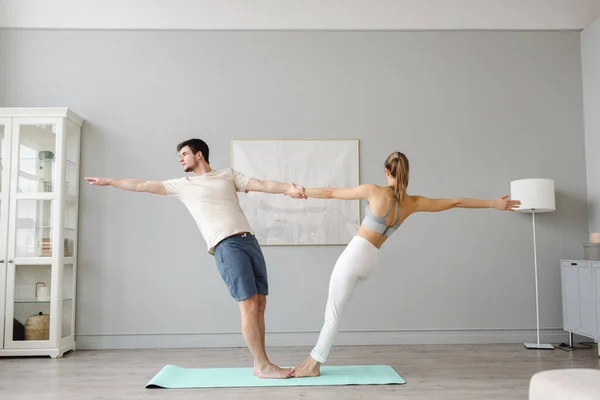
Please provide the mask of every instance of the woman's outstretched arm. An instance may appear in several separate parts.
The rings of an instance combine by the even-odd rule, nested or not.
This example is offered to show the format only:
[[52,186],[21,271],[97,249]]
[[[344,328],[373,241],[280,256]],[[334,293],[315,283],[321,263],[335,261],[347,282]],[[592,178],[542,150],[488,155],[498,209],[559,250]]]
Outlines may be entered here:
[[505,211],[513,211],[520,206],[521,202],[518,200],[509,200],[508,195],[492,200],[487,200],[468,198],[445,199],[429,198],[422,196],[411,196],[415,199],[416,207],[415,211],[420,212],[436,212],[448,210],[454,208],[492,208]]

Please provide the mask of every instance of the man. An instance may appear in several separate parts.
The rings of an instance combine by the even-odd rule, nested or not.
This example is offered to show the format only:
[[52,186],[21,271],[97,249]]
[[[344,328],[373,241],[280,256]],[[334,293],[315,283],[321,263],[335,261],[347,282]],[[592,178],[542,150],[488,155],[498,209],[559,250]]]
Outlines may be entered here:
[[163,181],[149,181],[134,179],[109,179],[93,177],[84,178],[92,185],[111,186],[125,190],[154,193],[176,198],[183,202],[193,217],[208,247],[208,253],[214,256],[218,269],[232,297],[239,303],[241,315],[242,334],[254,359],[254,374],[261,378],[288,378],[293,376],[293,369],[283,369],[271,363],[267,356],[265,346],[265,313],[268,284],[266,264],[260,247],[245,215],[239,204],[237,192],[248,192],[252,191],[277,194],[284,194],[294,198],[307,198],[303,193],[304,187],[272,181],[264,181],[246,176],[233,169],[213,170],[209,163],[209,148],[202,139],[190,139],[178,144],[179,161],[185,172],[193,172],[193,176]]

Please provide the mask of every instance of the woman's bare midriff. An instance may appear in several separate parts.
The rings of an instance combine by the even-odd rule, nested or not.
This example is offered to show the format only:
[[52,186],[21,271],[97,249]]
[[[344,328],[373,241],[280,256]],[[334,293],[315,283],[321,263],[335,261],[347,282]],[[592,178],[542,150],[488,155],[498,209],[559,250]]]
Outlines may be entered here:
[[383,244],[386,241],[387,237],[364,227],[361,224],[355,236],[359,236],[365,239],[375,246],[378,250]]

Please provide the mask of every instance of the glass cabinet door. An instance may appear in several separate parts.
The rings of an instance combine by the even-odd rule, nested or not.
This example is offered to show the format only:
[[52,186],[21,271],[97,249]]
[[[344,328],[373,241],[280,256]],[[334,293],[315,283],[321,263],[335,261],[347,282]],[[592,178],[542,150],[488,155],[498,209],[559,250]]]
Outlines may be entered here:
[[61,285],[62,283],[62,311],[61,334],[61,339],[69,338],[74,336],[74,315],[75,307],[74,300],[75,282],[74,265],[65,263],[63,266]]
[[80,157],[80,127],[68,120],[66,127],[65,158],[65,191],[70,196],[78,196],[79,190],[79,173],[80,169],[79,165]]
[[[13,123],[13,156],[11,178],[12,193],[11,198],[11,214],[16,216],[13,233],[15,241],[13,250],[15,258],[50,258],[53,254],[53,238],[56,233],[53,228],[54,222],[54,210],[57,204],[57,196],[55,184],[58,173],[56,166],[56,154],[58,133],[63,123],[61,119],[15,119]],[[49,261],[37,260],[46,263]]]
[[10,168],[10,148],[11,126],[10,119],[4,119],[0,118],[0,263],[5,264],[6,262],[6,255],[8,222],[7,221],[8,215],[9,182],[10,176],[9,172]]
[[49,121],[40,121],[36,123],[16,122],[14,130],[16,131],[15,139],[16,149],[13,145],[13,154],[17,154],[16,161],[16,171],[12,174],[17,176],[17,193],[53,193],[55,189],[53,184],[56,179],[56,170],[55,166],[57,142],[57,132],[59,128],[59,120],[52,123]]
[[10,176],[10,189],[8,261],[6,287],[5,348],[47,348],[53,345],[55,332],[51,329],[59,307],[51,301],[52,288],[58,277],[55,276],[58,263],[57,240],[61,240],[62,234],[57,228],[60,224],[60,216],[56,215],[60,198],[56,182],[61,170],[57,162],[59,145],[61,140],[64,123],[62,118],[14,118],[12,125],[12,158]]
[[9,159],[10,153],[10,140],[9,142],[11,131],[11,119],[6,119],[0,118],[0,196],[8,195],[9,181],[9,169],[10,163]]
[[63,260],[61,285],[62,289],[61,341],[72,341],[74,337],[75,317],[75,293],[76,271],[76,251],[77,247],[79,175],[80,147],[80,127],[68,120],[66,125],[65,158],[64,170],[65,174],[65,188],[66,194],[64,202],[63,219],[64,260]]
[[7,259],[8,216],[9,204],[9,176],[11,141],[10,143],[11,133],[11,119],[6,119],[0,118],[0,350],[3,346],[4,340],[3,341],[4,323],[5,318],[4,311],[4,300],[6,297],[6,273],[8,264]]
[[7,304],[7,312],[5,344],[5,349],[18,348],[50,348],[53,340],[51,327],[51,317],[54,318],[53,307],[51,303],[52,264],[40,265],[21,264],[12,260],[7,271],[7,287],[8,299],[13,301]]

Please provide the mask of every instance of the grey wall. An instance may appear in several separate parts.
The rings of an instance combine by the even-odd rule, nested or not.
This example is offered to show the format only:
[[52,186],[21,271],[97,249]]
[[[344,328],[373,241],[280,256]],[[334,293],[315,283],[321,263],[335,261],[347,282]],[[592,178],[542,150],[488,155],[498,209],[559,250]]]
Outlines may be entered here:
[[[0,32],[0,73],[5,85],[0,101],[3,106],[69,106],[86,119],[82,152],[82,174],[124,178],[162,179],[181,176],[174,144],[193,135],[205,138],[211,146],[213,168],[228,167],[232,138],[359,138],[361,181],[384,184],[383,161],[393,149],[407,153],[412,166],[410,192],[435,197],[494,198],[508,193],[512,179],[543,177],[555,179],[558,211],[537,217],[541,318],[544,340],[563,341],[559,265],[560,258],[581,258],[587,235],[586,189],[580,41],[579,32],[190,32],[9,30]],[[412,216],[383,249],[377,275],[359,289],[344,316],[339,343],[516,342],[535,339],[535,311],[531,215],[484,210],[457,210]],[[169,198],[82,185],[77,330],[80,347],[218,346],[242,344],[238,307],[228,295],[195,224],[182,204]],[[321,326],[329,275],[343,247],[264,247],[271,285],[267,317],[268,345],[313,345]]]
[[581,32],[582,60],[584,107],[587,178],[589,221],[589,232],[600,232],[600,157],[598,156],[600,147],[600,35],[600,19]]

